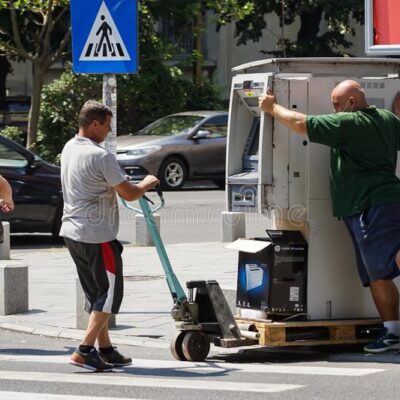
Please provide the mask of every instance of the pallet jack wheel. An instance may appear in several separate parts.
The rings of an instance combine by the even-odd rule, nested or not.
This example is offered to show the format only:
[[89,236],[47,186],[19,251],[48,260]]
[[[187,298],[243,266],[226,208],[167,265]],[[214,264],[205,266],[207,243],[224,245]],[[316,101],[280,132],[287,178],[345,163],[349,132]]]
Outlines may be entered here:
[[187,361],[204,361],[209,353],[210,347],[210,342],[208,337],[204,334],[196,331],[186,333],[183,339],[182,348],[184,356]]
[[185,354],[184,356],[183,349],[183,340],[187,332],[183,331],[178,331],[175,335],[171,341],[170,345],[170,349],[172,354],[174,358],[180,361],[186,361]]

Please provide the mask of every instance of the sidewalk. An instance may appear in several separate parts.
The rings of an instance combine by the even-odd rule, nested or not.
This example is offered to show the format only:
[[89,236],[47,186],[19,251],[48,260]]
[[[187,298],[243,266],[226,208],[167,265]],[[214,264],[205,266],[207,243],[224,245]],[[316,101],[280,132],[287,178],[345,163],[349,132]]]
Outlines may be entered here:
[[[0,317],[0,328],[16,330],[49,336],[77,339],[81,339],[84,332],[76,329],[76,295],[75,290],[76,274],[75,267],[66,248],[56,248],[43,250],[11,250],[11,259],[24,261],[29,267],[29,313]],[[160,261],[154,247],[137,247],[126,245],[123,253],[125,294],[120,313],[116,318],[116,327],[111,332],[115,344],[144,345],[148,347],[167,348],[171,337],[175,332],[175,326],[170,314],[172,299],[167,286]],[[225,249],[226,244],[218,242],[209,243],[175,244],[166,247],[172,266],[184,289],[188,280],[217,280],[222,288],[236,288],[237,260],[238,255],[236,251]]]

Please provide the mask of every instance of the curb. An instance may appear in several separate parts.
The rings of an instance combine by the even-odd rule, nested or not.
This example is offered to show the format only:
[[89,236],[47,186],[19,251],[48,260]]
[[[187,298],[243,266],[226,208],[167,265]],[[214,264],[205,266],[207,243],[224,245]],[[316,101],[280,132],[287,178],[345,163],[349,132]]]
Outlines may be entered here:
[[[65,339],[72,340],[81,340],[84,334],[83,330],[60,328],[44,327],[39,325],[34,327],[18,324],[9,323],[5,322],[6,323],[0,323],[0,329],[42,336]],[[161,339],[157,340],[152,340],[150,339],[146,340],[134,338],[123,337],[110,331],[110,335],[114,344],[123,345],[161,349],[169,349],[169,341]]]

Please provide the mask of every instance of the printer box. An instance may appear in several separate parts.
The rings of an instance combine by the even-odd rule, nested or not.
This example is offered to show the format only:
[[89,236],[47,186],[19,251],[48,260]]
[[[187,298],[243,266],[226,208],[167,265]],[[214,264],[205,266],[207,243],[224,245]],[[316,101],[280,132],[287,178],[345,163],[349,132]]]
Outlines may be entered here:
[[308,245],[300,231],[267,230],[267,237],[250,239],[239,239],[227,247],[239,250],[237,286],[237,307],[264,310],[269,316],[276,315],[287,315],[307,313],[307,265]]

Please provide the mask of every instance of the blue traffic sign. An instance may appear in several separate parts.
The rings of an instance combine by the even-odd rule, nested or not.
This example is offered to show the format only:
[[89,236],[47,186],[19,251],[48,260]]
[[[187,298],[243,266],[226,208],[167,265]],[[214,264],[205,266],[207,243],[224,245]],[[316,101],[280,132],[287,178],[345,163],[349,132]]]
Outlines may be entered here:
[[136,73],[138,69],[138,16],[137,0],[71,0],[70,4],[71,10],[72,34],[73,66],[74,72],[81,73]]

